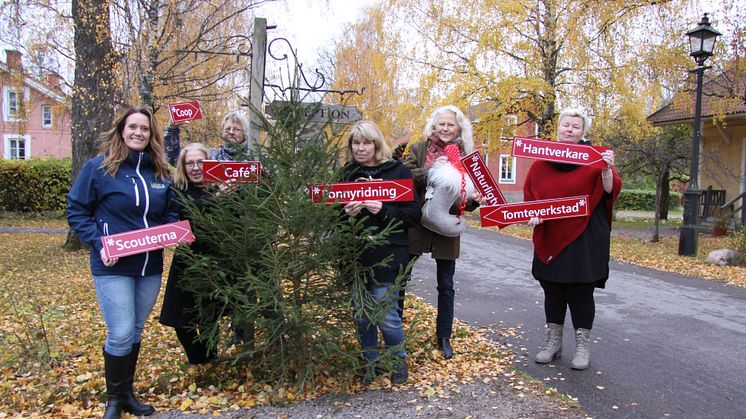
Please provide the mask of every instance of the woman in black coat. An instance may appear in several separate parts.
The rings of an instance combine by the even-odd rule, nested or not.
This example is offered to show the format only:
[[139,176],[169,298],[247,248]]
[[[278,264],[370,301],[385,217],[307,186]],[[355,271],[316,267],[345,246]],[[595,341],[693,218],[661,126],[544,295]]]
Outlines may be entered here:
[[[401,202],[385,202],[374,200],[368,200],[347,203],[344,207],[345,213],[351,217],[364,218],[364,227],[374,229],[367,234],[375,235],[393,222],[401,223],[395,232],[387,236],[387,243],[368,249],[360,256],[358,261],[362,266],[370,267],[393,255],[392,261],[384,266],[376,266],[366,278],[366,289],[377,302],[388,298],[382,317],[373,322],[359,307],[355,307],[355,320],[364,358],[367,362],[363,384],[369,384],[373,379],[377,371],[375,367],[379,354],[377,337],[380,330],[387,348],[396,348],[394,355],[402,359],[391,376],[391,381],[396,384],[405,382],[408,378],[402,321],[398,311],[398,293],[389,292],[389,288],[394,284],[397,276],[407,265],[409,260],[408,239],[407,229],[418,223],[421,217],[421,209],[417,201]],[[346,150],[349,163],[344,169],[344,176],[347,181],[367,181],[405,179],[412,179],[411,171],[398,160],[392,158],[392,153],[382,133],[373,121],[360,121],[352,129],[348,138]]]
[[[206,342],[198,337],[194,294],[182,288],[181,283],[184,279],[187,260],[178,250],[174,256],[169,272],[160,319],[160,323],[174,328],[178,338],[186,353],[190,366],[206,364],[216,356],[214,349],[209,348]],[[208,158],[208,149],[200,143],[191,143],[181,150],[176,166],[176,172],[174,176],[174,187],[180,190],[191,203],[201,208],[208,195],[207,191],[202,186],[203,180],[202,161]],[[208,249],[197,239],[191,246],[192,251],[199,253],[205,253]],[[179,212],[179,219],[188,219],[185,206],[182,206]]]

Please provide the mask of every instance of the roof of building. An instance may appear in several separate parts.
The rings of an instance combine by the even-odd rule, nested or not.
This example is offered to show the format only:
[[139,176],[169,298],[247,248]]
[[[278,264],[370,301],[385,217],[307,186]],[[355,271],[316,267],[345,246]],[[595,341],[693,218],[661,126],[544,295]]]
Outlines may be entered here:
[[[728,116],[746,114],[746,74],[731,74],[721,74],[704,82],[703,89],[701,114],[703,118],[711,117],[722,114]],[[686,91],[677,93],[673,101],[648,116],[647,120],[654,125],[664,125],[691,122],[694,118],[694,91]]]
[[[42,82],[27,75],[24,75],[24,83],[35,90],[48,97],[59,102],[64,102],[66,96],[63,92],[53,89],[45,83]],[[11,70],[7,62],[0,61],[0,72],[11,73]]]

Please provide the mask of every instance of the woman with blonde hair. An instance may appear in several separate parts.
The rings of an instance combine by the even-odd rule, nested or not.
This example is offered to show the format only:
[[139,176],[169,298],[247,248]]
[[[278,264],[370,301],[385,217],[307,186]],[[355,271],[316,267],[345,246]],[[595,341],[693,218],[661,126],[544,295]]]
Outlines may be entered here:
[[155,410],[150,406],[139,402],[134,395],[133,382],[141,344],[141,337],[145,322],[154,305],[160,288],[163,266],[162,249],[123,257],[108,257],[101,240],[103,236],[156,226],[179,220],[165,158],[163,138],[153,113],[145,107],[135,106],[127,109],[115,120],[111,129],[104,134],[101,155],[89,160],[84,164],[67,197],[67,221],[79,238],[90,247],[90,265],[99,304],[108,330],[103,352],[107,393],[107,402],[104,418],[118,418],[122,411],[140,416],[153,414]]
[[[397,384],[405,382],[408,376],[402,321],[398,312],[397,293],[389,292],[399,273],[407,266],[409,257],[407,228],[418,223],[421,215],[421,209],[417,201],[401,202],[383,202],[376,200],[367,200],[347,203],[344,207],[345,213],[351,217],[362,218],[366,234],[376,235],[391,223],[400,223],[399,228],[387,236],[387,243],[367,250],[361,255],[358,262],[364,267],[373,267],[366,276],[366,289],[377,302],[386,301],[384,314],[380,320],[375,321],[367,317],[362,307],[356,307],[354,316],[366,366],[362,382],[366,385],[373,381],[377,372],[376,363],[379,357],[377,335],[380,330],[387,348],[393,348],[393,355],[401,359],[391,377],[392,383]],[[344,180],[361,182],[381,180],[410,179],[412,174],[400,161],[392,158],[392,152],[381,131],[373,121],[361,121],[354,125],[347,141],[346,152],[348,163],[343,170]],[[376,266],[389,256],[393,257],[390,263],[385,266]]]
[[[216,352],[203,340],[199,339],[195,306],[195,297],[193,293],[183,288],[182,284],[185,279],[185,271],[187,267],[187,260],[181,251],[177,248],[172,261],[164,294],[162,309],[159,318],[161,324],[174,328],[178,339],[184,349],[190,366],[206,364],[216,356]],[[191,143],[182,149],[177,161],[173,187],[177,189],[182,195],[179,215],[179,219],[189,219],[187,208],[189,204],[201,209],[206,201],[210,196],[208,192],[203,186],[203,161],[208,158],[209,151],[202,143]],[[191,250],[195,253],[207,253],[210,249],[198,240],[191,244]]]

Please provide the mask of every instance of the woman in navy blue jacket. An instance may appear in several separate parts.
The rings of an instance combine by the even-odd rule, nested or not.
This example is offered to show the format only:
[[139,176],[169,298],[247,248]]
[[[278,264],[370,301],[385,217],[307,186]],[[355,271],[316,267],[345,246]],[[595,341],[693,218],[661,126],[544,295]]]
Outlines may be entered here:
[[[366,289],[376,301],[385,302],[384,314],[377,322],[369,318],[361,307],[355,307],[355,320],[364,358],[367,363],[362,381],[365,386],[374,379],[378,369],[375,365],[379,356],[377,336],[380,330],[387,348],[391,348],[395,351],[393,355],[402,359],[391,376],[392,383],[397,384],[405,382],[408,378],[402,321],[398,311],[398,293],[390,292],[390,288],[394,283],[399,272],[405,268],[409,262],[408,239],[408,228],[420,223],[421,209],[417,200],[406,202],[385,202],[374,200],[351,202],[344,206],[345,213],[352,217],[364,217],[364,228],[374,228],[369,234],[375,235],[393,222],[400,222],[399,228],[387,237],[387,243],[366,250],[360,257],[358,262],[367,267],[374,267],[366,278]],[[367,181],[405,179],[412,179],[411,171],[398,160],[392,158],[392,152],[378,126],[373,121],[359,121],[352,129],[348,139],[346,151],[349,163],[344,169],[344,176],[347,181]],[[391,262],[384,266],[375,266],[389,256],[393,256]]]
[[103,352],[107,393],[107,403],[104,418],[119,418],[122,411],[140,416],[154,414],[154,407],[138,402],[133,393],[133,382],[144,324],[155,303],[160,288],[163,265],[162,249],[120,258],[108,258],[101,242],[102,236],[155,226],[178,220],[178,211],[170,185],[170,178],[166,162],[162,133],[150,109],[138,106],[129,108],[116,119],[111,129],[103,134],[102,155],[86,161],[68,195],[67,219],[70,226],[81,240],[90,247],[90,264],[100,308],[107,328],[107,337]]

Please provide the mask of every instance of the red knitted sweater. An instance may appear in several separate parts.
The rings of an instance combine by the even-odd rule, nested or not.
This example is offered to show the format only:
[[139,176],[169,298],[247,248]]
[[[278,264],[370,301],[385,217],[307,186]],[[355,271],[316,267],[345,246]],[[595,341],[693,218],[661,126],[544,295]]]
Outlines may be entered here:
[[[528,172],[524,185],[524,201],[587,195],[590,201],[589,216],[545,221],[534,228],[533,239],[536,254],[543,263],[547,264],[554,258],[567,246],[580,236],[587,226],[593,212],[601,201],[604,193],[601,176],[602,169],[597,167],[583,166],[578,166],[572,170],[564,171],[545,161],[535,161]],[[614,179],[611,199],[605,201],[609,224],[611,226],[612,207],[617,198],[622,185],[622,180],[612,167]]]

